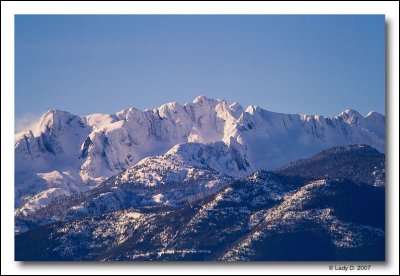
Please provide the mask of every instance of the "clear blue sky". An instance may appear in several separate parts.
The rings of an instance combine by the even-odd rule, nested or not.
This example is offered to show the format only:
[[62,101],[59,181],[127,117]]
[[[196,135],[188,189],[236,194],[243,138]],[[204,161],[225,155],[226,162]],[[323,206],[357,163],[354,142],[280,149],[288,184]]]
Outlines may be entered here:
[[198,95],[224,99],[230,102],[237,101],[245,107],[253,103],[267,110],[289,113],[319,114],[333,116],[348,108],[356,109],[364,115],[371,110],[385,113],[385,20],[383,15],[325,16],[237,15],[133,15],[116,16],[104,15],[54,15],[16,15],[15,20],[15,103],[16,119],[40,114],[51,108],[61,109],[80,115],[95,113],[113,113],[128,107],[135,107],[141,109],[157,107],[166,102],[175,101],[182,104],[191,101]]

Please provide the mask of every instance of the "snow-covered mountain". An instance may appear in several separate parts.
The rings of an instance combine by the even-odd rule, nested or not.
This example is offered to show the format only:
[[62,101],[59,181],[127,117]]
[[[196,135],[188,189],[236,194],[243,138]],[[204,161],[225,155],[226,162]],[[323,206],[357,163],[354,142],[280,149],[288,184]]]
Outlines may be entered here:
[[276,113],[267,111],[255,106],[249,106],[246,110],[236,103],[230,104],[222,100],[209,99],[200,95],[193,102],[182,105],[175,103],[165,104],[158,108],[141,111],[131,108],[112,114],[94,114],[86,116],[77,116],[60,110],[50,110],[43,115],[35,129],[23,131],[15,135],[15,205],[18,212],[28,214],[43,207],[53,201],[72,194],[81,193],[92,189],[110,177],[123,172],[122,179],[155,185],[161,184],[167,181],[184,179],[194,172],[201,174],[201,170],[206,170],[228,178],[239,178],[261,169],[273,169],[295,160],[309,156],[330,147],[353,144],[368,144],[383,153],[385,148],[385,116],[372,111],[365,117],[353,110],[346,110],[336,117],[330,118],[320,116]]

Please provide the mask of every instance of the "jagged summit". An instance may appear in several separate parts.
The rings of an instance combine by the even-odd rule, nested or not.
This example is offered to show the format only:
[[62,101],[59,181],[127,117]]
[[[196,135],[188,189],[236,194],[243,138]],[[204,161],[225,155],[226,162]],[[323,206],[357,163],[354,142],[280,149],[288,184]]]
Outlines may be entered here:
[[[119,119],[125,119],[128,114],[139,112],[159,112],[163,110],[178,111],[193,105],[194,104],[202,105],[207,104],[213,105],[220,104],[225,106],[233,113],[239,115],[244,112],[252,114],[255,112],[268,112],[278,114],[283,114],[281,113],[268,111],[257,105],[249,105],[245,110],[239,103],[235,102],[228,105],[226,101],[221,99],[214,99],[201,95],[196,97],[193,101],[182,105],[176,102],[169,102],[164,104],[157,108],[147,108],[142,111],[134,107],[130,107],[117,112],[114,114],[102,114],[98,113],[98,115],[109,116]],[[378,119],[380,120],[385,118],[385,116],[375,111],[370,111],[365,117],[357,111],[353,109],[346,109],[334,118],[342,117],[340,118],[354,120],[354,118],[371,119]],[[48,122],[59,121],[63,118],[69,118],[78,116],[62,110],[52,108],[43,114],[39,122]],[[331,118],[318,115],[308,115],[300,114],[304,117],[312,117],[310,116],[318,117]],[[82,118],[91,117],[95,114],[85,116],[81,116]],[[298,115],[296,114],[287,114],[290,115]]]

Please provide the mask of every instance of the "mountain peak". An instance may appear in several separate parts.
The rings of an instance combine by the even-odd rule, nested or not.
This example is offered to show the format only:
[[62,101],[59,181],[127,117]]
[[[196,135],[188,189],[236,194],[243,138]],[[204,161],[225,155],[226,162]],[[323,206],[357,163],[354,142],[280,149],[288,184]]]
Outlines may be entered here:
[[180,107],[180,104],[176,102],[169,102],[167,103],[166,103],[162,105],[161,105],[159,109],[167,108],[168,109],[173,110],[177,108],[178,107]]
[[350,116],[354,116],[363,117],[359,112],[353,109],[347,109],[343,111],[340,115],[345,116],[345,115]]
[[340,113],[339,117],[343,118],[348,124],[359,124],[365,119],[358,111],[351,109],[346,109],[346,110],[341,113]]
[[210,99],[202,95],[198,96],[193,100],[193,103],[203,103],[207,101],[210,101]]
[[214,103],[225,102],[224,100],[209,98],[205,96],[201,95],[195,98],[192,103],[197,104],[203,105],[204,104],[210,104]]
[[367,115],[366,118],[383,118],[384,120],[385,116],[380,113],[374,111],[370,111]]
[[238,119],[243,112],[244,112],[244,108],[238,103],[237,102],[233,102],[233,103],[229,105],[229,108],[236,119]]
[[234,102],[228,106],[231,108],[234,109],[243,109],[243,108],[239,103],[235,102]]
[[79,117],[68,112],[56,109],[50,109],[42,116],[37,126],[36,132],[39,133],[39,132],[43,132],[48,128],[52,128],[59,129],[73,120],[73,118],[77,117]]
[[255,113],[260,111],[262,109],[259,106],[255,105],[250,105],[246,108],[245,112],[249,113],[253,115]]
[[43,114],[40,120],[42,123],[42,121],[53,120],[58,120],[62,118],[74,116],[76,116],[66,111],[64,111],[57,109],[51,109],[49,110]]
[[58,116],[56,115],[61,115],[66,114],[64,115],[68,115],[72,114],[70,113],[69,112],[58,109],[53,108],[51,109],[44,113],[45,114],[41,117],[49,116],[47,115],[53,115]]

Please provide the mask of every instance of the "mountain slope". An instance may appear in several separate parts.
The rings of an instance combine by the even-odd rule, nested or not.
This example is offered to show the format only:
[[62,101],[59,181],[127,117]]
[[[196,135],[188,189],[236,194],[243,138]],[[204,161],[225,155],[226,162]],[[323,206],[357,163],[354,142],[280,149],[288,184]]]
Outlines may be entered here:
[[[16,237],[16,260],[104,260],[108,261],[149,260],[222,260],[226,261],[249,260],[350,260],[358,261],[384,260],[384,208],[384,192],[381,187],[359,186],[352,182],[314,181],[288,195],[282,200],[275,201],[267,196],[246,204],[245,198],[241,198],[243,185],[230,187],[205,200],[178,208],[159,210],[153,209],[127,210],[112,212],[96,217],[91,217],[43,226],[29,231]],[[349,196],[345,201],[337,199],[350,191],[368,195],[375,200],[362,206],[354,205]],[[368,214],[374,211],[378,220],[372,219]],[[324,199],[315,202],[322,195]],[[345,207],[346,213],[341,212]]]
[[294,175],[303,177],[309,179],[320,179],[324,178],[331,179],[351,179],[356,182],[361,182],[376,186],[382,186],[385,182],[385,155],[379,152],[375,149],[366,145],[351,145],[343,147],[338,147],[327,150],[306,159],[293,162],[274,172],[286,175]]
[[320,180],[309,183],[297,191],[286,196],[285,200],[265,213],[264,220],[247,235],[238,240],[231,248],[219,256],[219,260],[230,261],[260,260],[285,261],[316,261],[341,260],[368,261],[375,260],[384,261],[384,237],[384,189],[380,187],[375,187],[364,185],[359,185],[350,181],[334,181]]

